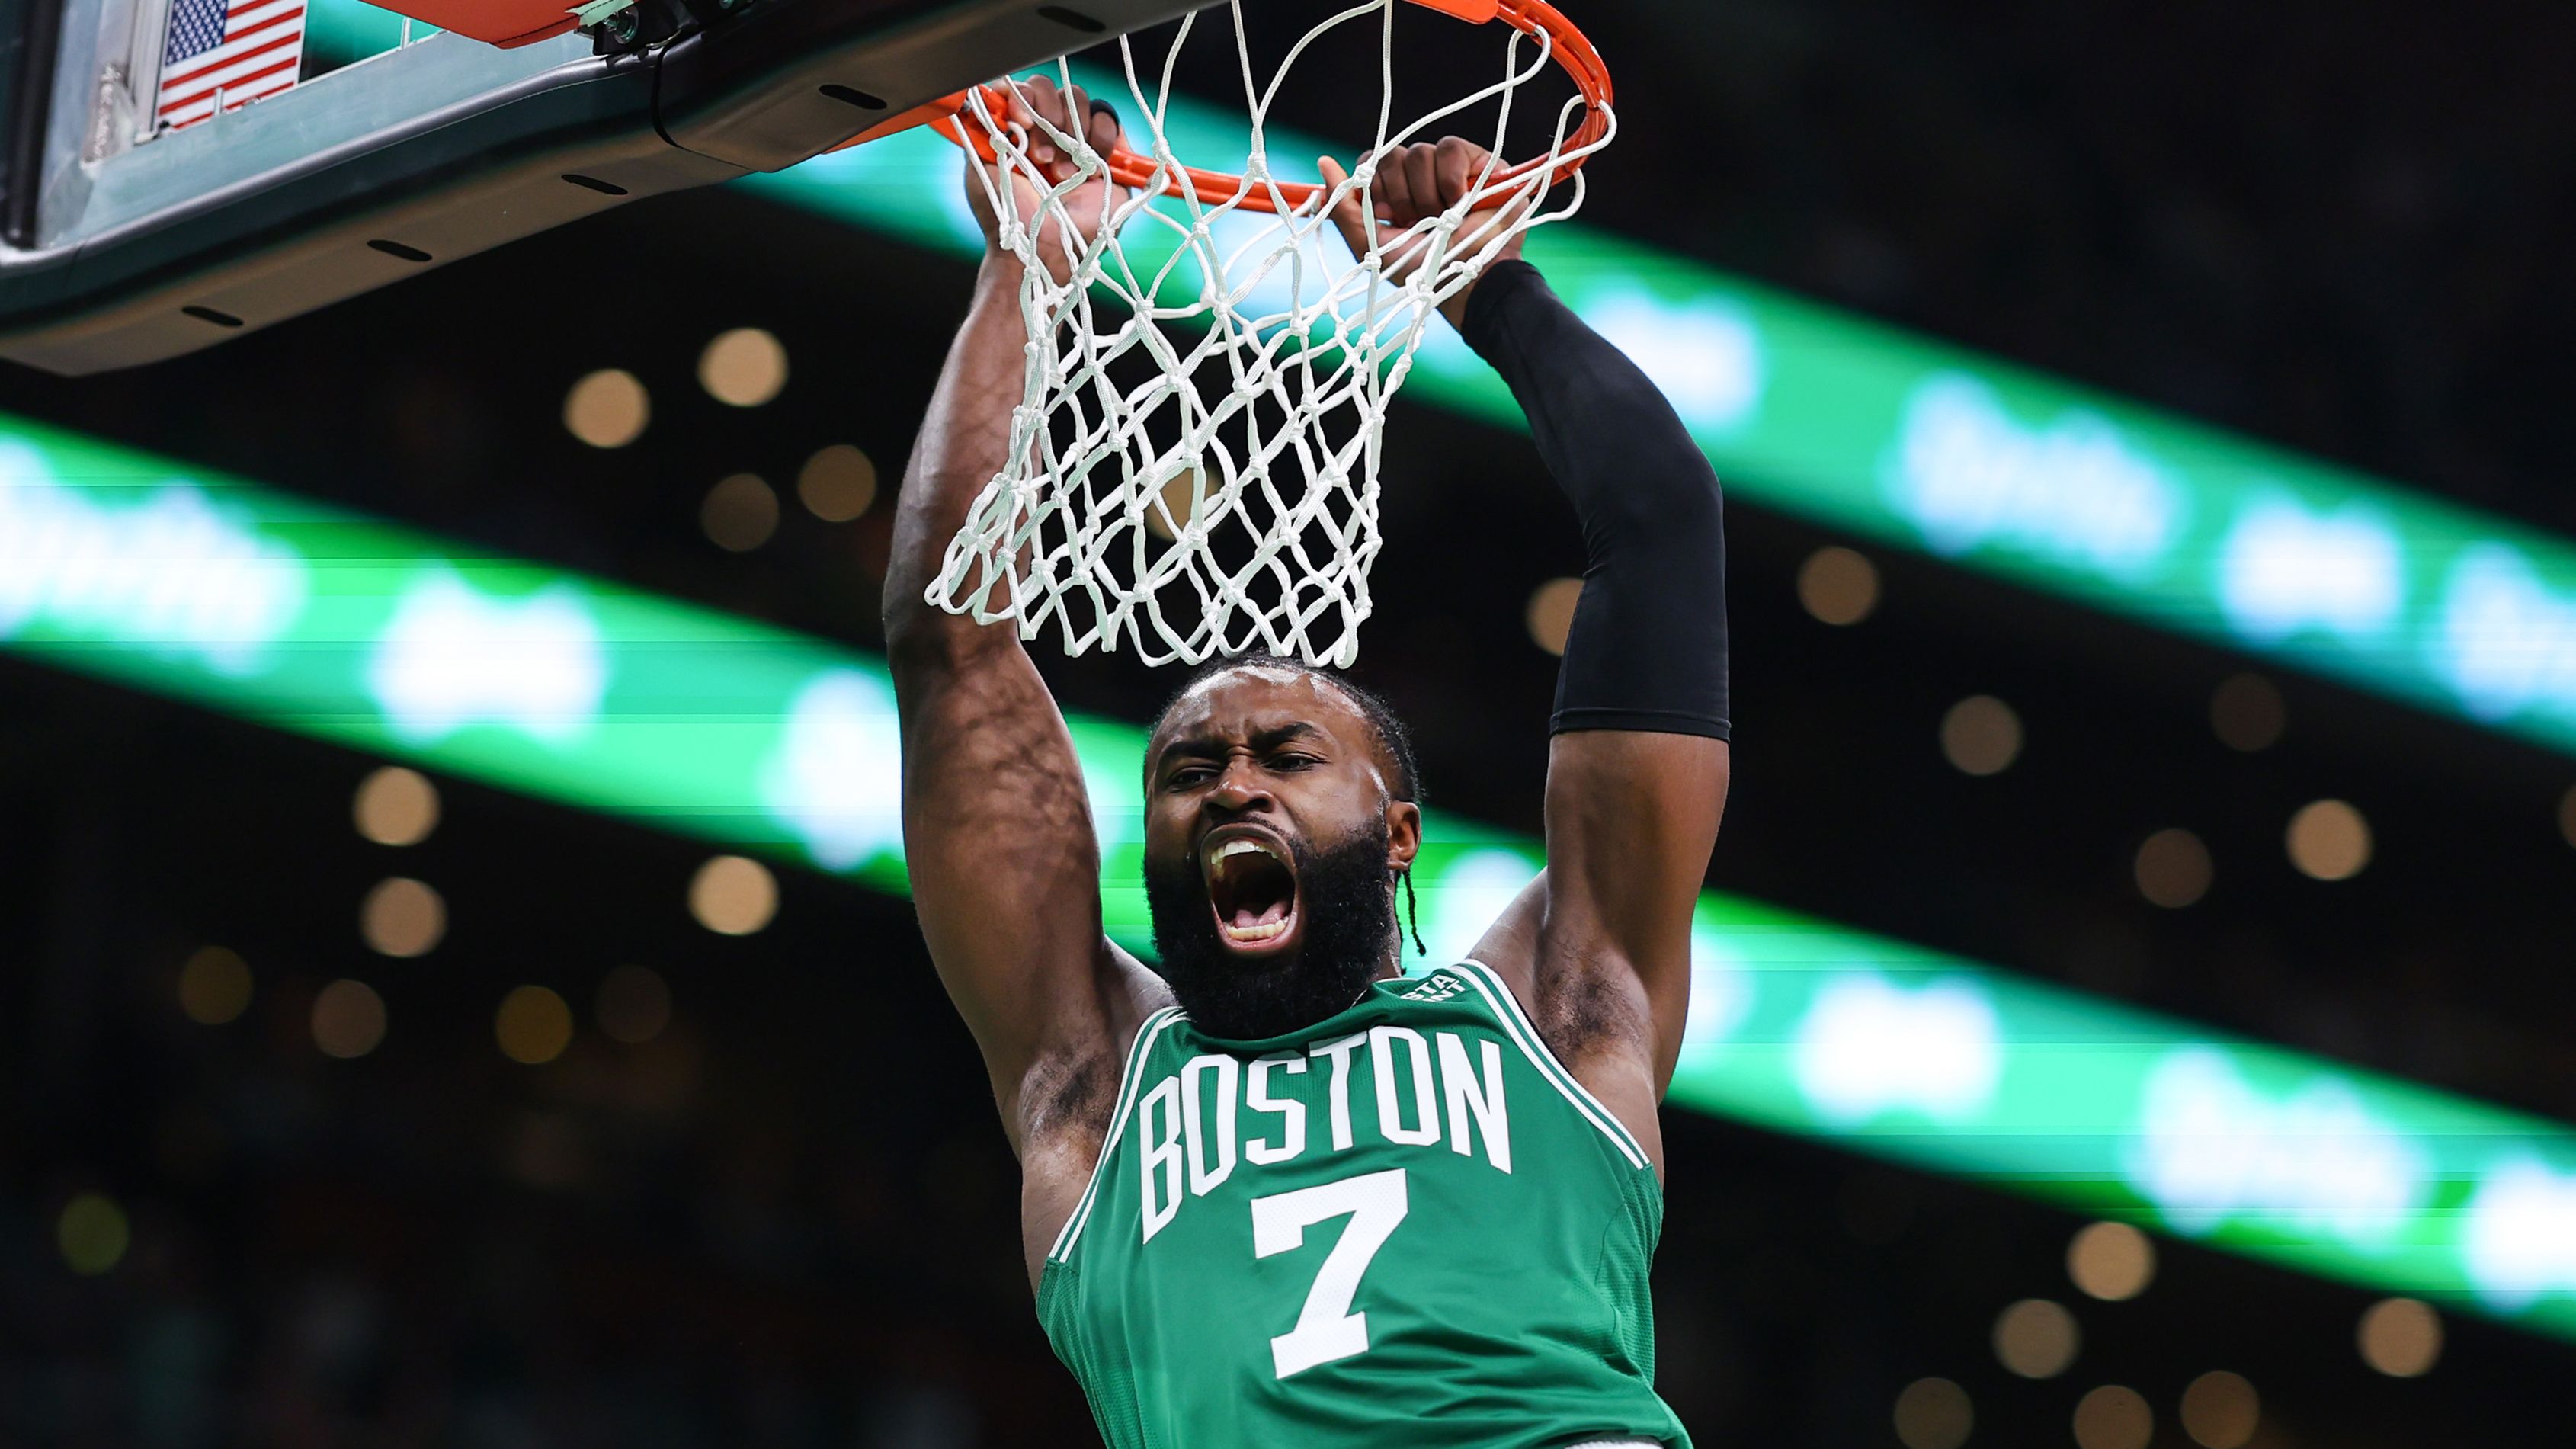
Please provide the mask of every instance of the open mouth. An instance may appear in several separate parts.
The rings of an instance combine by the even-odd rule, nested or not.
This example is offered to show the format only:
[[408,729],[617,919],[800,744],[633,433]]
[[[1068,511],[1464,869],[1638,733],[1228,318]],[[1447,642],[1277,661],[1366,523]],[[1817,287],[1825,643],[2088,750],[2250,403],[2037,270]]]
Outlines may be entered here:
[[1287,941],[1298,916],[1296,874],[1285,849],[1269,841],[1247,835],[1234,835],[1212,842],[1202,852],[1208,893],[1221,940],[1232,947],[1248,950],[1276,948]]

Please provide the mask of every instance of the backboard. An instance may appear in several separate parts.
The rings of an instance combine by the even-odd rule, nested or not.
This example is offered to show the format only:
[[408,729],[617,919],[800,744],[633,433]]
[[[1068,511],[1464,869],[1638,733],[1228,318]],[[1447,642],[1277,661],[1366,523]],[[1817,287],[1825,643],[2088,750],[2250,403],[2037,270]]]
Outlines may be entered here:
[[633,199],[790,166],[963,87],[1197,8],[1198,0],[637,0],[399,0],[419,21],[350,0],[0,0],[0,356],[65,375],[97,372],[176,356]]

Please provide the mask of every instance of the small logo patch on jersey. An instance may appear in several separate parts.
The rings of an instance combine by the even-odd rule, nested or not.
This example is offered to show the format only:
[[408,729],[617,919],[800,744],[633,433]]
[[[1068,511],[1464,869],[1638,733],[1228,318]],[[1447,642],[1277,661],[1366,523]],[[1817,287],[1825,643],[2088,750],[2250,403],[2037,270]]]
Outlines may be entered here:
[[1465,983],[1448,971],[1434,972],[1413,989],[1403,994],[1401,999],[1419,1002],[1441,1002],[1458,995],[1468,989]]

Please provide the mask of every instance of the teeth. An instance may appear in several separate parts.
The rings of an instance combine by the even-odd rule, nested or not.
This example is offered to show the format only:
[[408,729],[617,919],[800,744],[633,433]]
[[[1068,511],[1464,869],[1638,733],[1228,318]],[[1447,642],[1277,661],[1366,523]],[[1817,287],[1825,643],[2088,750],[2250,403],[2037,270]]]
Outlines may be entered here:
[[[1238,837],[1224,841],[1207,855],[1206,866],[1212,891],[1226,861],[1243,854],[1259,854],[1285,864],[1285,857],[1276,849],[1258,840]],[[1222,920],[1218,923],[1225,940],[1238,945],[1256,945],[1277,939],[1289,928],[1294,910],[1275,921],[1239,927]]]

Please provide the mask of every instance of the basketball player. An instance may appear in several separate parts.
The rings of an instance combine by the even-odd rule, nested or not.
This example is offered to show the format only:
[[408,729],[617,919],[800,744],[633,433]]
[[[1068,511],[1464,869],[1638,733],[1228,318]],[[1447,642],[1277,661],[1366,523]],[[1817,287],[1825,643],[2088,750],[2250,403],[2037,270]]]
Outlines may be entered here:
[[[884,609],[903,732],[906,853],[924,932],[944,982],[979,1044],[1023,1178],[1021,1235],[1042,1322],[1114,1449],[1256,1446],[1685,1446],[1686,1431],[1655,1393],[1648,1268],[1663,1214],[1657,1108],[1679,1052],[1689,990],[1688,923],[1720,820],[1729,766],[1720,494],[1708,465],[1646,376],[1563,306],[1526,262],[1499,259],[1445,314],[1515,390],[1547,467],[1577,506],[1589,561],[1561,672],[1545,790],[1547,868],[1484,934],[1472,957],[1402,975],[1397,906],[1421,841],[1420,786],[1404,732],[1383,703],[1335,673],[1262,657],[1200,669],[1152,728],[1145,763],[1145,869],[1160,969],[1149,969],[1102,935],[1098,852],[1081,770],[1062,719],[1013,630],[943,613],[922,598],[972,498],[1003,464],[1026,345],[1013,255],[990,245],[903,484]],[[1366,204],[1399,229],[1459,198],[1485,155],[1455,137],[1386,157]],[[1020,101],[1106,151],[1120,139],[1115,112],[1039,82]],[[1104,180],[1075,212],[1090,227],[1108,199]],[[972,175],[967,190],[990,239],[995,222]],[[1358,200],[1335,219],[1360,246]]]

